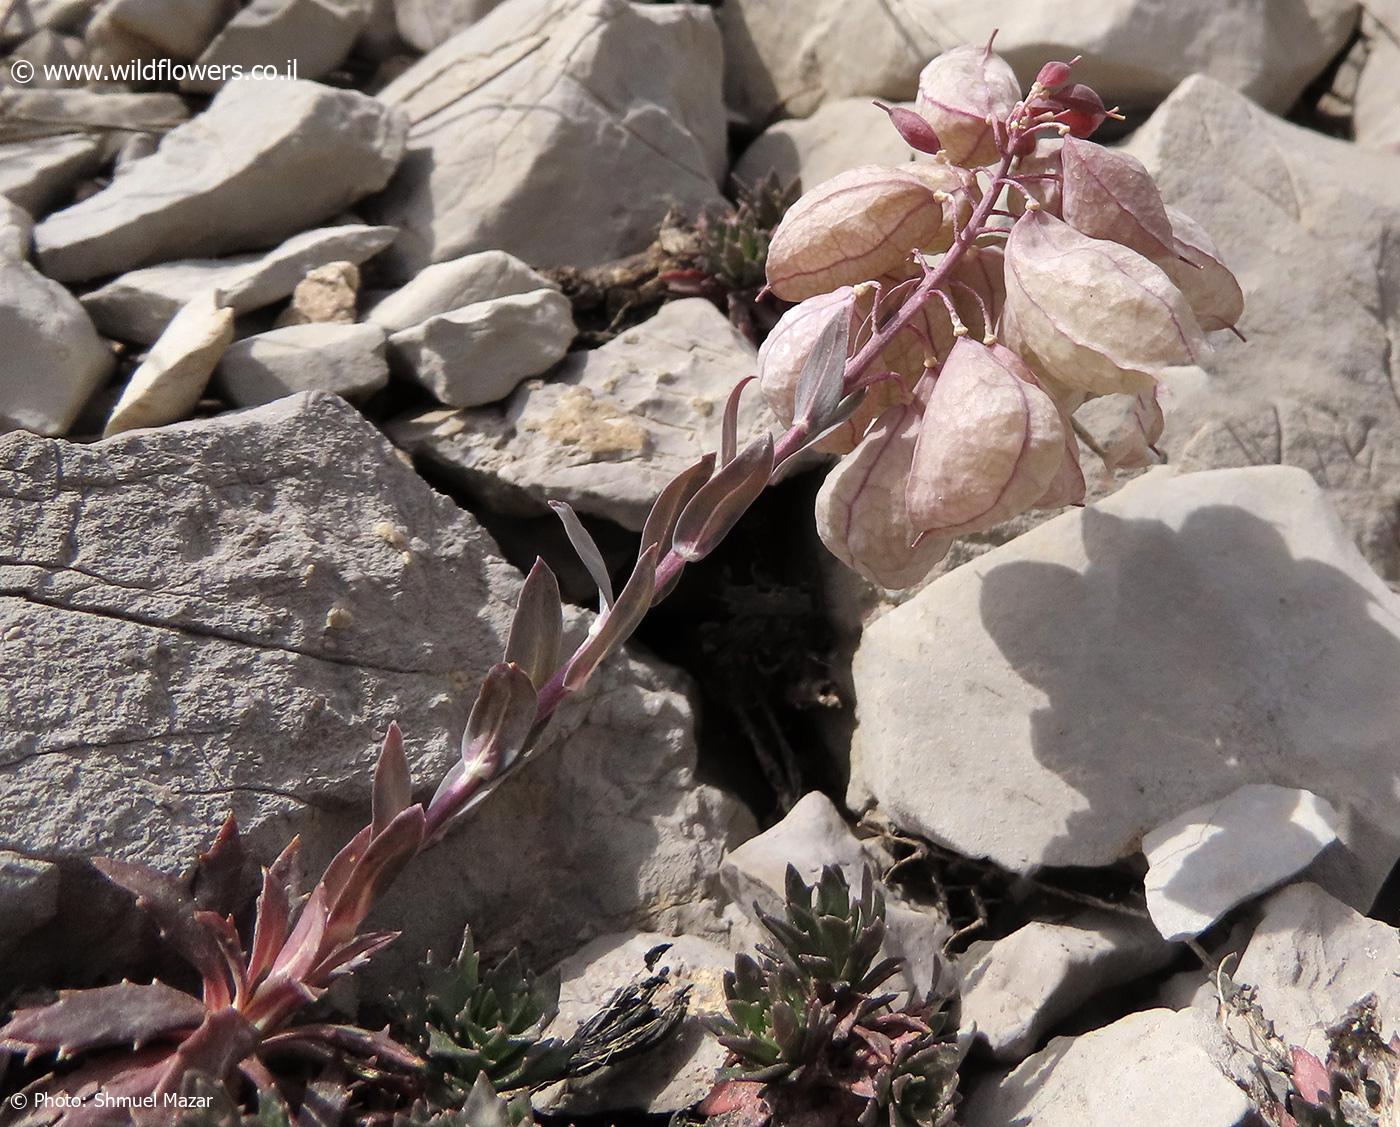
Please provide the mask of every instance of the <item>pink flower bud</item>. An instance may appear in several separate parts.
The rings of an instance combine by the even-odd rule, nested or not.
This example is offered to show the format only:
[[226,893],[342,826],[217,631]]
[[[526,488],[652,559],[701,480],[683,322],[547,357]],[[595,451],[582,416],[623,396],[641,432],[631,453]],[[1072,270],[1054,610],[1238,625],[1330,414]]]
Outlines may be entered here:
[[1035,82],[1048,91],[1052,91],[1068,82],[1072,72],[1072,64],[1059,61],[1052,61],[1044,64],[1038,73]]
[[1132,155],[1071,136],[1064,139],[1061,155],[1063,182],[1061,216],[1069,225],[1094,238],[1111,240],[1134,250],[1161,266],[1176,258],[1172,228],[1157,187],[1143,164]]
[[889,115],[891,122],[905,142],[914,150],[931,155],[937,153],[942,146],[936,133],[926,120],[918,113],[905,107],[893,106],[876,100],[874,104],[883,110]]
[[1083,138],[1089,137],[1102,125],[1108,114],[1100,96],[1091,88],[1082,84],[1075,84],[1051,96],[1062,112],[1058,119],[1069,128],[1072,136]]
[[985,346],[967,337],[956,342],[927,397],[922,425],[915,448],[906,494],[909,518],[915,527],[945,537],[986,530],[1032,507],[1049,490],[1065,458],[1066,439],[1059,409],[1018,356],[1000,345]]
[[1173,232],[1175,255],[1162,265],[1166,273],[1184,294],[1204,331],[1234,328],[1244,311],[1244,297],[1238,281],[1222,260],[1210,236],[1195,220],[1174,208],[1166,207]]
[[1006,344],[1058,384],[1096,394],[1149,391],[1162,367],[1194,363],[1208,346],[1186,300],[1163,271],[1137,253],[1114,242],[1093,239],[1043,211],[1026,212],[1015,224],[1006,246],[1006,299],[1001,328]]
[[892,591],[911,586],[923,579],[951,547],[952,537],[923,537],[915,547],[916,532],[905,508],[905,491],[920,424],[919,406],[912,403],[886,409],[856,448],[830,471],[816,499],[816,522],[822,541],[838,559],[875,583]]
[[787,213],[772,235],[767,260],[767,276],[770,289],[781,299],[797,301],[885,274],[904,262],[915,247],[937,252],[951,244],[953,207],[946,207],[936,193],[961,186],[944,162],[891,167],[864,166],[844,172],[805,193]]
[[926,66],[920,76],[916,106],[943,142],[945,156],[953,163],[969,169],[994,163],[1000,156],[990,118],[1005,119],[1021,98],[1020,86],[1011,67],[999,56],[982,47],[964,46],[944,52]]
[[838,289],[809,298],[787,310],[780,318],[759,349],[757,360],[760,390],[766,403],[786,428],[794,419],[794,403],[800,375],[821,331],[842,306],[849,316],[852,342],[859,322],[856,291],[848,285]]

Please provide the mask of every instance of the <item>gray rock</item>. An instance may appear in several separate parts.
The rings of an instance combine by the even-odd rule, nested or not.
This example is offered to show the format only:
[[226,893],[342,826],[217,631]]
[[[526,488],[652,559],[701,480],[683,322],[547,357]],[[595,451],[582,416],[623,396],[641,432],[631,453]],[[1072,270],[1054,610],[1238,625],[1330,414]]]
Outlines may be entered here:
[[69,32],[77,30],[97,5],[98,0],[16,0],[11,8],[9,17],[0,29],[0,45],[16,42],[39,31],[46,30]]
[[143,344],[154,342],[193,293],[215,289],[222,293],[225,305],[241,315],[289,297],[298,283],[312,270],[333,261],[364,262],[388,246],[397,234],[393,228],[346,224],[296,234],[271,251],[219,259],[177,261],[131,271],[84,295],[80,300],[101,330],[116,338]]
[[450,38],[457,32],[480,19],[500,4],[503,0],[395,0],[394,7],[398,32],[406,42],[421,52],[428,52]]
[[379,325],[392,334],[418,325],[432,317],[488,300],[557,286],[514,256],[498,250],[490,250],[427,266],[403,287],[384,295],[367,311],[365,319]]
[[110,64],[165,59],[187,62],[197,59],[219,30],[238,9],[235,0],[104,0],[87,28],[85,36],[93,60]]
[[1400,93],[1397,84],[1400,73],[1400,6],[1392,2],[1388,6],[1379,3],[1367,6],[1362,15],[1362,28],[1367,47],[1352,100],[1352,127],[1354,139],[1360,144],[1400,154],[1400,112],[1397,108]]
[[35,216],[41,216],[71,196],[79,181],[97,170],[103,161],[103,144],[95,138],[70,134],[14,143],[0,143],[0,194]]
[[[1262,919],[1231,977],[1237,982],[1257,987],[1259,1004],[1287,1044],[1300,1046],[1326,1059],[1326,1028],[1339,1020],[1347,1008],[1368,994],[1376,994],[1379,1021],[1388,1035],[1400,1028],[1400,932],[1384,923],[1363,917],[1314,884],[1302,883],[1280,890],[1267,901]],[[1212,994],[1204,1009],[1212,1013],[1215,1001]]]
[[942,50],[966,44],[985,44],[996,31],[996,50],[1010,61],[1027,88],[1044,61],[1083,54],[1075,79],[1097,88],[1108,105],[1151,107],[1193,72],[1216,76],[1270,110],[1282,113],[1343,48],[1356,22],[1356,5],[1350,0],[1294,0],[1266,7],[1198,0],[1162,7],[1148,0],[1105,0],[1092,6],[1028,4],[1013,0],[969,4],[955,0],[927,0],[917,5],[892,5],[873,0],[812,0],[795,20],[787,6],[767,0],[731,0],[719,9],[725,45],[725,90],[731,108],[749,123],[765,123],[779,111],[804,117],[825,101],[861,94],[892,99],[913,98],[921,68]]
[[55,864],[0,850],[0,951],[8,954],[16,944],[38,928],[52,920],[58,910],[59,871]]
[[86,402],[112,372],[115,358],[75,299],[62,286],[46,278],[23,260],[0,254],[0,367],[0,430],[23,428],[42,435],[64,434]]
[[4,196],[0,196],[0,258],[23,260],[28,258],[31,244],[33,221],[28,212]]
[[1400,773],[1391,750],[1400,719],[1400,602],[1357,553],[1320,488],[1301,469],[1261,467],[1185,474],[1155,469],[1092,507],[1062,515],[941,578],[867,627],[853,665],[858,725],[853,746],[854,793],[866,786],[891,821],[971,856],[986,856],[1020,873],[1041,865],[1102,865],[1137,852],[1146,832],[1178,814],[1257,781],[1307,789],[1327,799],[1340,813],[1339,835],[1351,856],[1330,856],[1332,888],[1351,904],[1368,905],[1400,852]]
[[405,111],[412,123],[404,166],[376,205],[377,219],[404,228],[391,257],[404,280],[426,265],[484,249],[502,249],[536,265],[593,265],[645,248],[670,207],[688,214],[721,202],[716,187],[725,170],[725,122],[719,87],[720,43],[711,11],[698,5],[640,5],[618,0],[509,0],[431,52],[383,90],[380,97]]
[[[76,72],[52,71],[48,68],[74,66],[86,60],[86,49],[81,39],[64,35],[47,28],[35,33],[18,44],[11,53],[11,59],[25,61],[35,66],[34,74],[27,88],[68,88],[84,85],[85,80]],[[74,74],[75,77],[64,78],[56,76],[66,73]]]
[[372,325],[310,324],[276,329],[237,341],[225,352],[219,366],[217,382],[224,395],[236,406],[254,407],[300,391],[325,391],[350,399],[363,398],[388,385],[388,370],[385,358],[385,337],[382,329]]
[[866,98],[851,98],[825,102],[808,117],[780,121],[764,131],[743,151],[732,172],[737,181],[750,185],[775,172],[784,185],[798,180],[808,189],[846,170],[869,164],[894,165],[912,160],[913,152],[890,123],[887,115]]
[[395,371],[427,388],[441,402],[452,407],[471,407],[503,400],[525,379],[544,373],[564,357],[576,333],[570,301],[555,289],[542,289],[480,302],[430,318],[421,323],[393,334],[389,339],[390,358]]
[[[566,501],[577,509],[640,531],[654,498],[668,480],[718,445],[725,401],[736,382],[753,369],[755,350],[708,301],[696,298],[669,303],[647,322],[595,350],[571,354],[547,382],[525,384],[501,409],[447,414],[436,412],[395,423],[390,431],[398,442],[489,499],[501,511],[522,514],[541,512],[547,498]],[[773,425],[774,419],[750,391],[740,415],[741,440]]]
[[1034,1051],[1047,1032],[1104,992],[1144,976],[1166,964],[1175,952],[1146,921],[1107,912],[1088,912],[1066,923],[1031,922],[1001,940],[974,942],[956,962],[962,985],[961,1023],[964,1028],[976,1027],[977,1037],[999,1061],[1018,1063]]
[[[1396,516],[1400,506],[1400,368],[1391,343],[1400,336],[1400,196],[1393,187],[1400,179],[1400,156],[1366,150],[1281,121],[1213,80],[1189,78],[1134,136],[1129,147],[1155,176],[1166,200],[1192,216],[1209,231],[1242,283],[1247,302],[1240,326],[1248,344],[1218,333],[1206,380],[1187,368],[1170,380],[1164,448],[1170,460],[1187,469],[1278,463],[1306,468],[1327,491],[1368,559],[1392,583],[1400,579],[1400,545]],[[1348,222],[1318,225],[1312,218],[1347,198]]]
[[35,230],[36,249],[44,271],[61,280],[85,280],[161,261],[196,256],[214,256],[268,246],[329,217],[386,182],[402,154],[405,122],[400,114],[363,95],[308,82],[239,80],[227,84],[199,119],[170,133],[154,155],[139,161],[105,190],[44,220]]
[[0,90],[0,141],[22,141],[54,136],[93,135],[115,142],[138,133],[163,134],[188,121],[190,111],[179,96],[165,93],[98,92],[92,89],[52,89],[12,87]]
[[[285,67],[295,59],[297,79],[317,79],[330,73],[344,61],[370,16],[370,0],[255,0],[232,17],[197,60],[202,65],[250,68],[271,65]],[[223,84],[206,80],[182,82],[183,89],[210,92]]]
[[1266,784],[1248,784],[1221,799],[1185,812],[1144,835],[1143,848],[1149,867],[1145,880],[1147,907],[1158,930],[1170,941],[1199,936],[1235,907],[1304,870],[1337,836],[1337,813],[1328,802],[1307,791]]
[[[301,832],[312,873],[368,818],[372,758],[390,719],[402,723],[420,797],[429,795],[453,759],[479,680],[499,655],[520,581],[473,518],[422,482],[356,411],[335,397],[311,394],[205,421],[127,434],[86,447],[14,434],[0,438],[3,490],[0,638],[3,642],[11,717],[0,736],[0,847],[59,864],[74,907],[46,936],[55,960],[85,944],[108,917],[83,857],[105,853],[181,871],[232,807],[254,851],[264,860]],[[378,972],[401,985],[425,947],[454,951],[466,919],[493,948],[520,943],[541,967],[598,935],[638,926],[710,935],[723,923],[712,895],[722,848],[753,825],[737,804],[696,780],[691,708],[673,673],[625,656],[604,665],[588,692],[565,706],[535,759],[502,786],[461,831],[421,858],[376,914],[373,926],[407,929]],[[558,873],[565,857],[569,875],[540,897],[540,872]],[[574,614],[568,632],[577,641],[587,624]],[[91,970],[92,951],[82,949],[76,961]]]
[[[652,973],[667,972],[674,989],[690,988],[688,1012],[674,1033],[654,1050],[577,1080],[568,1081],[536,1100],[536,1108],[573,1116],[635,1108],[653,1114],[670,1114],[698,1102],[710,1091],[727,1052],[703,1026],[704,1016],[724,1011],[723,974],[733,968],[734,958],[723,946],[694,936],[671,936],[653,932],[634,932],[600,937],[561,963],[560,1011],[548,1034],[566,1039],[582,1023],[605,1006],[615,991]],[[663,945],[668,948],[656,961],[652,972],[645,967],[648,953]]]
[[106,422],[104,438],[137,428],[160,426],[185,419],[200,400],[215,368],[234,336],[234,312],[222,305],[216,292],[205,292],[192,298],[172,321],[131,376]]
[[979,1088],[959,1119],[969,1127],[1000,1127],[1034,1123],[1035,1127],[1118,1127],[1131,1122],[1150,1122],[1156,1127],[1242,1127],[1259,1122],[1253,1104],[1217,1064],[1219,1034],[1211,1020],[1195,1012],[1155,1009],[1130,1015],[1110,1025],[1075,1038],[1057,1038],[999,1082]]

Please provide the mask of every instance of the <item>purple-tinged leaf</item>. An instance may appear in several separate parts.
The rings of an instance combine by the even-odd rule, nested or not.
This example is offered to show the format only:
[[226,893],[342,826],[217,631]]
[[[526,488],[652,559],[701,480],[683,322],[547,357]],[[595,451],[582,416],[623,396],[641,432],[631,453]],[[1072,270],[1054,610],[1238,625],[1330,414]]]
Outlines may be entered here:
[[214,912],[201,912],[196,914],[198,922],[208,930],[223,960],[227,977],[217,980],[214,991],[210,994],[208,984],[202,1001],[207,1009],[215,1011],[231,1005],[236,998],[241,999],[247,989],[246,964],[240,937],[231,917],[221,916]]
[[601,662],[626,641],[644,618],[652,603],[658,549],[653,546],[643,553],[617,601],[601,618],[595,630],[569,663],[563,679],[564,687],[571,692],[580,690]]
[[1332,1080],[1327,1068],[1318,1058],[1306,1050],[1295,1046],[1291,1051],[1293,1087],[1302,1099],[1313,1105],[1326,1105],[1332,1100]]
[[914,150],[931,155],[939,152],[942,146],[938,136],[931,124],[920,114],[906,107],[892,106],[877,100],[873,104],[887,113],[891,122],[904,141]]
[[355,936],[329,953],[314,967],[308,972],[308,978],[313,981],[328,983],[353,972],[365,965],[374,954],[391,944],[402,933],[398,932],[372,932]]
[[248,859],[242,844],[234,816],[230,813],[211,846],[208,850],[199,854],[193,884],[195,902],[201,908],[225,916],[237,914],[245,905],[244,894],[248,881]]
[[557,578],[543,560],[537,558],[520,591],[504,657],[506,663],[520,666],[537,690],[547,682],[559,665],[563,624],[562,603]]
[[[56,1122],[61,1127],[128,1127],[130,1116],[126,1109],[113,1103],[113,1098],[149,1096],[168,1067],[173,1047],[163,1046],[157,1049],[102,1054],[72,1071],[39,1082],[25,1091],[34,1097],[32,1115],[19,1117],[18,1124],[29,1127]],[[41,1092],[48,1096],[50,1109],[61,1106],[60,1116],[56,1121],[43,1113],[37,1097]],[[105,1098],[100,1104],[96,1099],[99,1092]]]
[[323,1045],[341,1053],[408,1071],[423,1069],[425,1062],[390,1036],[388,1028],[375,1032],[343,1024],[318,1023],[301,1025],[293,1029],[266,1038],[263,1044],[266,1051],[296,1051],[304,1045]]
[[[276,954],[264,985],[269,986],[275,984],[280,988],[283,982],[296,982],[316,962],[323,939],[332,895],[323,876],[303,906],[290,934]],[[365,827],[337,856],[336,860],[346,856],[352,845],[361,850],[369,839],[369,827]],[[260,986],[258,994],[264,993]]]
[[209,1014],[191,1036],[183,1040],[157,1085],[154,1094],[158,1097],[178,1091],[183,1080],[190,1071],[197,1071],[221,1080],[229,1076],[243,1059],[251,1054],[258,1045],[259,1036],[255,1028],[235,1009],[227,1008]]
[[808,433],[824,430],[843,397],[851,318],[845,309],[839,307],[834,309],[819,333],[799,375],[794,404],[794,426],[805,427]]
[[677,523],[674,550],[683,559],[693,563],[703,558],[713,550],[768,484],[773,468],[773,444],[771,435],[764,434],[750,442],[732,462],[717,471],[714,476],[699,489],[683,511]]
[[47,1005],[19,1010],[7,1025],[0,1029],[0,1047],[30,1057],[54,1051],[62,1058],[93,1049],[112,1046],[137,1047],[169,1034],[198,1027],[208,1011],[197,998],[158,981],[147,984],[124,982],[112,986],[60,993],[59,1001]]
[[372,836],[376,836],[412,802],[412,783],[401,732],[396,722],[390,722],[376,765],[372,793]]
[[716,460],[714,454],[706,454],[701,459],[668,482],[658,495],[648,516],[642,532],[639,556],[653,546],[657,549],[658,561],[670,551],[676,524],[680,514],[691,499],[712,475]]
[[462,762],[466,770],[484,781],[507,769],[519,753],[535,720],[537,698],[531,681],[520,667],[506,663],[499,663],[489,671],[468,719],[462,742]]
[[295,837],[288,845],[270,867],[264,870],[262,891],[258,900],[252,947],[248,964],[248,984],[254,988],[266,977],[286,939],[291,913],[293,871],[299,849],[299,837]]
[[343,944],[353,936],[379,896],[416,854],[423,841],[425,830],[425,815],[422,806],[415,805],[403,811],[377,836],[373,838],[344,886],[330,904],[322,946]]
[[603,610],[613,603],[613,588],[606,564],[594,540],[584,527],[572,507],[563,502],[550,501],[549,506],[559,517],[574,549],[599,591]]
[[733,460],[737,452],[738,417],[743,393],[749,383],[756,381],[757,376],[749,376],[742,379],[731,389],[722,415],[721,428],[721,437],[718,464],[721,468]]

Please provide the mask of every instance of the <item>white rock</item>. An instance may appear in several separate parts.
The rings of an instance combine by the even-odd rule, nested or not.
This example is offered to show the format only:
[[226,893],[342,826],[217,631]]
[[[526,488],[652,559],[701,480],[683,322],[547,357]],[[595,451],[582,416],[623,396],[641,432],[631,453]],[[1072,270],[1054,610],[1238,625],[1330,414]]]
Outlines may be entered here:
[[236,0],[104,0],[88,26],[85,36],[91,57],[96,61],[109,64],[133,61],[154,61],[164,58],[187,62],[197,59],[219,29],[237,10]]
[[385,184],[402,154],[405,123],[401,114],[364,95],[307,82],[242,79],[227,84],[198,119],[169,133],[155,154],[138,162],[103,191],[41,222],[34,233],[42,269],[59,280],[85,280],[156,262],[194,256],[213,256],[268,246],[325,219]]
[[1363,31],[1366,35],[1368,50],[1357,81],[1352,110],[1353,135],[1357,143],[1400,154],[1400,109],[1396,109],[1400,96],[1397,83],[1400,72],[1400,10],[1382,14],[1379,8],[1374,12],[1367,10],[1363,16]]
[[65,434],[82,407],[112,372],[115,358],[75,299],[61,285],[48,279],[23,260],[0,253],[0,385],[0,430],[21,428],[45,435]]
[[105,137],[110,146],[138,133],[164,134],[189,120],[189,109],[181,98],[171,93],[100,92],[89,88],[63,89],[18,87],[0,88],[0,140],[32,140],[51,136],[84,134]]
[[1233,908],[1302,871],[1337,837],[1338,814],[1329,803],[1311,792],[1268,784],[1249,784],[1220,799],[1184,812],[1143,836],[1143,850],[1150,866],[1145,879],[1147,907],[1158,930],[1167,940],[1178,941],[1200,935]]
[[1083,914],[1066,923],[1032,922],[999,940],[974,942],[956,963],[961,982],[961,1026],[970,1029],[975,1025],[977,1037],[999,1061],[1017,1063],[1033,1052],[1046,1033],[1104,992],[1149,974],[1169,961],[1174,953],[1147,922],[1122,914],[1095,911]]
[[81,39],[61,34],[50,29],[42,29],[18,44],[11,54],[11,60],[24,60],[36,68],[28,88],[68,88],[85,85],[83,77],[58,77],[64,74],[81,74],[79,71],[53,70],[49,68],[77,66],[86,60],[86,49]]
[[10,16],[0,28],[0,45],[19,41],[27,36],[46,29],[67,32],[76,30],[97,5],[98,0],[16,0],[10,11]]
[[[343,62],[370,16],[370,0],[255,0],[234,15],[198,58],[199,65],[237,67],[274,66],[284,72],[294,59],[298,79],[318,79],[328,74]],[[182,89],[210,92],[223,84],[206,80],[182,82]]]
[[[670,1114],[699,1101],[711,1090],[727,1052],[703,1026],[705,1015],[724,1012],[723,974],[733,968],[734,956],[722,946],[694,936],[671,936],[653,932],[632,932],[601,937],[559,964],[562,978],[558,1016],[547,1033],[564,1039],[607,1004],[615,991],[634,981],[666,970],[675,988],[691,988],[686,1016],[669,1039],[647,1053],[550,1091],[536,1106],[561,1114],[578,1115],[635,1108],[651,1114]],[[648,972],[645,959],[660,946],[668,947]]]
[[[524,514],[542,511],[546,499],[562,499],[580,511],[608,518],[639,531],[657,493],[674,476],[718,445],[725,402],[733,386],[754,368],[755,350],[708,301],[696,298],[667,303],[648,321],[597,349],[570,355],[546,383],[524,385],[500,410],[428,415],[400,421],[391,428],[395,441],[489,496],[490,503],[504,511]],[[775,424],[772,415],[750,393],[740,413],[741,441]]]
[[1158,1009],[1132,1014],[1110,1025],[1075,1038],[1057,1038],[999,1082],[979,1089],[958,1119],[968,1127],[1003,1127],[1032,1123],[1037,1127],[1118,1127],[1139,1121],[1158,1127],[1244,1127],[1259,1121],[1251,1100],[1217,1066],[1219,1034],[1211,1020],[1195,1012]]
[[1302,788],[1326,798],[1339,812],[1338,834],[1352,857],[1328,855],[1338,896],[1367,906],[1400,852],[1400,772],[1392,749],[1400,721],[1400,599],[1365,565],[1318,486],[1298,468],[1259,467],[1185,474],[1153,470],[1095,506],[1063,515],[941,577],[867,627],[854,662],[858,725],[853,744],[854,793],[866,785],[891,821],[971,856],[986,856],[1020,873],[1041,865],[1102,865],[1137,852],[1145,833],[1177,814],[1257,781]]
[[716,187],[726,168],[725,121],[720,92],[720,43],[711,11],[698,5],[641,5],[618,0],[510,0],[436,49],[384,89],[379,97],[405,111],[412,122],[404,167],[375,206],[377,219],[405,228],[391,255],[404,279],[428,264],[485,249],[503,249],[537,266],[593,265],[645,248],[670,207],[688,214],[722,202]]
[[[1400,540],[1395,532],[1400,499],[1400,367],[1391,342],[1400,338],[1400,304],[1394,300],[1396,271],[1400,270],[1400,156],[1375,152],[1283,122],[1216,82],[1200,77],[1187,80],[1134,136],[1129,147],[1149,168],[1167,200],[1204,225],[1243,284],[1247,302],[1240,328],[1248,342],[1215,333],[1215,351],[1205,364],[1210,380],[1186,368],[1172,382],[1163,447],[1171,461],[1187,469],[1279,463],[1303,467],[1325,488],[1369,560],[1390,582],[1400,581]],[[1315,221],[1345,206],[1347,222]]]
[[796,19],[789,7],[771,0],[728,0],[719,10],[725,41],[725,93],[731,108],[749,123],[765,123],[778,112],[804,117],[824,101],[857,95],[912,99],[920,70],[932,57],[953,46],[986,43],[996,31],[996,50],[1010,61],[1027,87],[1044,61],[1084,54],[1075,78],[1098,89],[1107,104],[1136,108],[1153,105],[1189,74],[1202,73],[1227,81],[1266,108],[1283,113],[1344,46],[1356,22],[1356,5],[1350,0],[1310,0],[1305,4],[1263,7],[1236,0],[1188,0],[1165,7],[1148,0],[1103,0],[1092,5],[991,0],[973,5],[960,0],[927,0],[917,5],[893,5],[874,0],[811,0]]
[[384,331],[376,326],[317,323],[280,328],[240,340],[230,345],[220,361],[217,376],[218,386],[233,404],[249,408],[301,391],[326,391],[350,399],[363,398],[385,387],[388,381]]
[[490,299],[558,287],[519,259],[502,251],[490,250],[427,266],[404,286],[381,297],[366,313],[365,319],[379,325],[390,334],[418,325],[432,317]]
[[225,305],[239,316],[288,297],[297,285],[312,270],[333,261],[364,262],[389,245],[397,232],[392,228],[349,224],[308,231],[295,235],[271,251],[219,259],[177,261],[131,271],[84,295],[80,300],[101,330],[114,338],[144,344],[153,343],[192,294],[217,288],[223,295]]
[[732,171],[737,181],[751,186],[773,172],[784,185],[798,181],[808,189],[841,172],[867,164],[891,165],[911,161],[913,153],[890,122],[888,116],[867,98],[849,98],[825,102],[808,117],[781,121],[764,130],[743,152]]
[[27,260],[31,244],[33,221],[28,212],[4,196],[0,196],[0,258],[6,257],[19,260]]
[[176,316],[129,379],[106,424],[104,438],[137,428],[159,426],[185,419],[201,397],[218,362],[234,336],[234,311],[223,306],[216,292],[206,292],[193,298]]
[[69,197],[80,180],[98,169],[103,159],[103,144],[95,138],[69,134],[0,145],[0,194],[37,217],[43,215]]
[[390,358],[395,370],[421,384],[447,406],[468,407],[495,402],[508,396],[524,379],[542,374],[563,358],[576,333],[570,301],[555,289],[545,289],[483,301],[433,317],[389,337]]
[[[1376,994],[1380,1022],[1388,1036],[1400,1028],[1400,932],[1387,924],[1361,916],[1314,884],[1302,883],[1278,891],[1266,902],[1264,914],[1237,967],[1230,971],[1235,982],[1257,987],[1259,1004],[1285,1042],[1326,1058],[1326,1028],[1340,1020],[1345,1010],[1368,994]],[[1205,1007],[1211,1013],[1215,1005],[1213,993]]]
[[503,0],[395,0],[394,6],[398,31],[405,41],[421,52],[427,52],[449,39],[452,35],[480,19],[500,4]]

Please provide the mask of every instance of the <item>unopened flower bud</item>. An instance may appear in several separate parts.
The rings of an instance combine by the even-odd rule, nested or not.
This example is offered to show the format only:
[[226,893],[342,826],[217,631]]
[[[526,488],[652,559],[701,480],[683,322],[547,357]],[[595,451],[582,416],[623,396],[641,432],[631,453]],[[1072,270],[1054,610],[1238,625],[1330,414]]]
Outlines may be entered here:
[[1244,310],[1244,297],[1238,280],[1223,262],[1211,237],[1195,220],[1174,208],[1166,207],[1174,238],[1175,255],[1163,264],[1164,270],[1185,296],[1203,329],[1208,332],[1235,327]]
[[1038,73],[1035,82],[1047,91],[1052,91],[1068,82],[1072,72],[1072,64],[1059,61],[1052,61],[1044,64]]
[[1108,116],[1108,112],[1096,91],[1084,84],[1074,84],[1055,93],[1052,98],[1061,111],[1059,119],[1069,130],[1073,137],[1088,138],[1101,126]]
[[906,485],[920,425],[920,410],[914,403],[888,408],[853,451],[829,472],[816,501],[816,523],[822,541],[838,559],[876,584],[891,590],[907,588],[922,580],[951,547],[952,537],[925,536],[914,546],[918,533],[910,521],[905,506]]
[[916,103],[918,110],[942,140],[945,155],[952,163],[968,168],[981,167],[995,162],[1000,156],[990,118],[1004,119],[1021,99],[1021,90],[1013,70],[1001,57],[982,47],[962,46],[945,52],[931,61],[921,73]]
[[889,115],[891,122],[907,144],[916,151],[932,155],[940,150],[941,144],[938,136],[930,124],[918,113],[905,107],[893,106],[876,100],[874,104],[883,110]]
[[955,344],[926,399],[922,426],[916,443],[906,494],[909,519],[916,528],[944,537],[986,530],[1032,507],[1050,489],[1065,457],[1066,440],[1060,411],[1023,362],[1006,347],[984,345],[965,337]]
[[1061,216],[1070,226],[1094,238],[1111,240],[1134,250],[1161,266],[1176,258],[1173,230],[1157,187],[1144,165],[1132,155],[1071,136],[1064,139],[1061,152],[1062,184]]
[[1028,212],[1015,223],[1006,245],[1006,302],[1001,326],[1006,344],[1059,384],[1096,394],[1149,391],[1162,367],[1194,363],[1207,346],[1186,299],[1162,270],[1134,251],[1113,242],[1091,238],[1043,211]]

